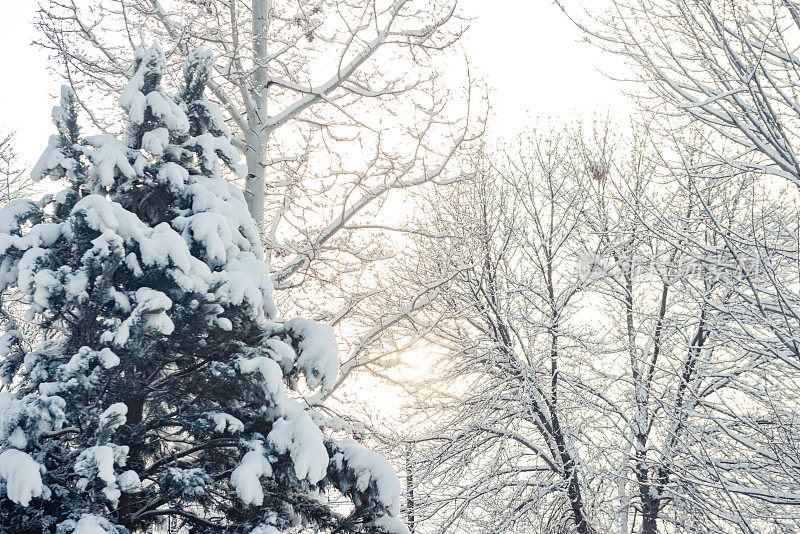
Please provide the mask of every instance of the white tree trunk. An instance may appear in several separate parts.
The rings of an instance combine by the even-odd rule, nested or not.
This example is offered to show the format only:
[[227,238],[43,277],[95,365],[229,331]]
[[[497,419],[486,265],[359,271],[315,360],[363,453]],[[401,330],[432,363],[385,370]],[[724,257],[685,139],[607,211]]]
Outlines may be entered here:
[[267,69],[267,41],[271,11],[271,0],[253,0],[252,5],[253,59],[255,72],[254,77],[255,86],[251,92],[253,104],[248,110],[248,125],[250,131],[246,133],[246,161],[248,174],[246,180],[246,198],[249,211],[263,235],[264,223],[265,183],[266,155],[268,138],[267,119],[268,74]]
[[[246,155],[247,174],[245,186],[245,195],[249,211],[261,234],[263,235],[264,225],[265,179],[266,154],[267,136],[263,129],[261,132],[255,131],[248,134],[246,140],[247,144]],[[259,125],[256,121],[253,127],[258,129]]]

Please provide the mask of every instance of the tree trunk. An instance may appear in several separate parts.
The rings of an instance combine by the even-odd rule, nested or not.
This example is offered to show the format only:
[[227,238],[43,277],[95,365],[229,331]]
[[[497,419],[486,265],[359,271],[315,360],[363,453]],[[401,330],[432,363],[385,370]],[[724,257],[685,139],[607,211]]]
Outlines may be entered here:
[[563,467],[563,477],[567,484],[567,496],[569,500],[573,518],[578,534],[592,534],[593,530],[590,525],[586,513],[578,473],[575,461],[567,447],[567,440],[561,427],[554,397],[549,404],[552,428],[552,437],[557,447],[557,452]]
[[655,506],[649,505],[644,507],[643,512],[643,521],[641,529],[641,534],[657,534],[657,523],[658,507],[656,502]]
[[249,131],[246,135],[246,161],[247,167],[246,190],[245,194],[249,212],[253,218],[260,233],[264,231],[265,177],[267,144],[269,133],[266,126],[267,116],[268,77],[267,68],[267,42],[271,12],[271,0],[253,0],[252,5],[254,86],[251,92],[252,106],[248,106],[248,121]]
[[266,139],[262,139],[259,135],[252,133],[247,136],[247,144],[246,161],[248,172],[245,185],[245,196],[249,212],[255,223],[259,231],[263,236],[264,225],[265,183],[265,171]]
[[413,458],[414,444],[410,441],[406,446],[405,454],[406,472],[406,521],[410,534],[415,534],[415,516],[414,477],[414,471]]
[[[132,518],[132,514],[141,506],[137,494],[122,493],[119,501],[117,510],[120,524],[130,530],[134,530],[135,526],[135,522]],[[126,425],[131,428],[139,427],[143,420],[144,408],[146,401],[146,394],[136,392],[130,397],[124,400],[128,410],[126,416]],[[142,443],[138,438],[130,441],[127,459],[128,466],[138,471],[144,467],[141,457]]]
[[656,525],[660,507],[658,498],[656,495],[657,488],[651,481],[649,477],[650,470],[647,464],[646,452],[647,436],[640,432],[636,439],[636,462],[635,471],[639,489],[642,511],[642,525],[640,530],[640,534],[657,534]]
[[562,462],[564,462],[564,477],[567,482],[567,494],[572,512],[572,515],[578,534],[592,534],[593,530],[588,522],[585,511],[582,494],[579,483],[574,461],[571,456],[562,445],[558,445],[561,450]]

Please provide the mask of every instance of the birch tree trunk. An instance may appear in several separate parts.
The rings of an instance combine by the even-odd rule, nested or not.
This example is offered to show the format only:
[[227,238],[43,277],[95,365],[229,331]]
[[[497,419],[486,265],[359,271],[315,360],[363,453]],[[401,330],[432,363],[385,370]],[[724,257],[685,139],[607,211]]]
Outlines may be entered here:
[[266,185],[267,153],[269,132],[266,123],[268,115],[268,94],[269,90],[267,69],[269,20],[271,15],[271,0],[252,0],[252,39],[254,69],[252,97],[253,109],[248,110],[247,122],[249,126],[245,136],[245,155],[247,167],[247,174],[245,184],[246,199],[250,213],[256,223],[258,229],[263,234],[264,228],[265,193]]

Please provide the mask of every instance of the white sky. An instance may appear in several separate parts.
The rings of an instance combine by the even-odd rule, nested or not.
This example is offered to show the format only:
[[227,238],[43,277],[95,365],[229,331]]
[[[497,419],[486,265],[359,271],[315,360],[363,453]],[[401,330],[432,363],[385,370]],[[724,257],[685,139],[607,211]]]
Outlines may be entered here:
[[46,147],[47,140],[52,130],[50,126],[50,111],[55,102],[55,97],[59,84],[57,80],[49,75],[46,66],[46,55],[31,44],[36,35],[36,31],[32,24],[38,2],[25,0],[14,2],[8,2],[0,18],[0,71],[2,78],[0,85],[0,131],[5,132],[13,130],[17,131],[17,150],[22,158],[22,163],[30,165],[38,158],[38,154]]
[[621,92],[619,84],[607,78],[599,69],[606,70],[617,66],[616,59],[583,42],[579,31],[550,0],[461,0],[465,13],[475,18],[463,41],[465,50],[472,64],[493,89],[490,101],[493,111],[493,132],[513,133],[524,126],[529,116],[578,117],[588,119],[597,114],[627,113],[629,109]]
[[[617,84],[606,78],[598,70],[598,65],[606,69],[612,59],[580,41],[579,33],[556,7],[549,2],[525,0],[462,0],[463,11],[474,19],[463,43],[473,69],[487,81],[492,89],[491,102],[493,109],[492,132],[509,135],[523,126],[528,115],[590,118],[594,114],[623,112],[626,106]],[[47,138],[52,132],[49,115],[57,94],[58,80],[48,73],[46,55],[31,44],[36,35],[33,25],[37,2],[22,0],[4,10],[0,23],[0,72],[4,73],[0,87],[0,132],[15,130],[17,134],[17,149],[25,164],[32,164],[46,144]]]

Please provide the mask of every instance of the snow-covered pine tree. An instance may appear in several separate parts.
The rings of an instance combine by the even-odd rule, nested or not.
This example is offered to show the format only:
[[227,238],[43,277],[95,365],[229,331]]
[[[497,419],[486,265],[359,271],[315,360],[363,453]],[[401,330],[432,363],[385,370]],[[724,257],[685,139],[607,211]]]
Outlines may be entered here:
[[[238,156],[220,112],[202,96],[212,58],[201,50],[185,60],[185,88],[173,99],[159,88],[165,58],[158,47],[137,51],[133,77],[119,100],[129,118],[123,140],[107,135],[81,137],[73,95],[66,89],[52,115],[58,131],[32,173],[37,180],[46,177],[67,181],[67,189],[37,201],[11,201],[0,213],[0,289],[22,293],[29,301],[28,318],[40,325],[41,340],[34,346],[11,328],[0,341],[5,392],[0,393],[0,530],[13,533],[112,534],[165,531],[168,523],[184,532],[270,534],[309,526],[335,532],[407,532],[398,515],[399,482],[385,459],[348,440],[336,441],[322,434],[320,417],[305,407],[298,394],[332,386],[339,368],[333,330],[303,318],[277,323],[267,263],[241,191],[221,177],[221,162],[236,172]],[[326,496],[347,495],[354,507],[337,513]]]

